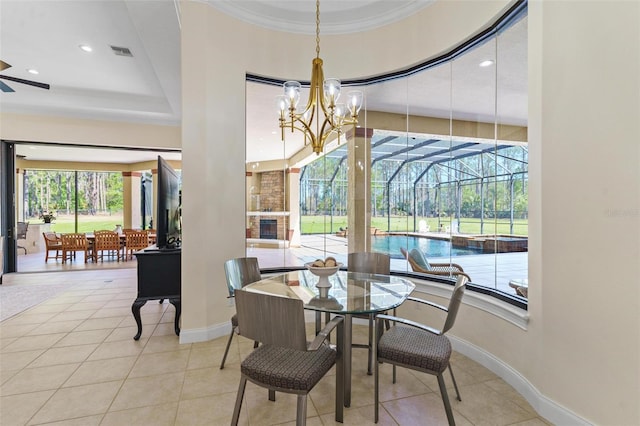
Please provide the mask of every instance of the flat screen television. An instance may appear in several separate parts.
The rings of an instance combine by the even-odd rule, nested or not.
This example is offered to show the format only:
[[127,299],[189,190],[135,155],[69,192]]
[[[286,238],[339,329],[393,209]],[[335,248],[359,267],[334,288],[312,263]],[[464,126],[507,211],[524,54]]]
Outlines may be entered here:
[[180,247],[181,243],[181,206],[180,177],[176,171],[171,167],[169,163],[160,156],[158,156],[157,173],[157,209],[155,221],[156,229],[156,246],[160,249],[174,249]]

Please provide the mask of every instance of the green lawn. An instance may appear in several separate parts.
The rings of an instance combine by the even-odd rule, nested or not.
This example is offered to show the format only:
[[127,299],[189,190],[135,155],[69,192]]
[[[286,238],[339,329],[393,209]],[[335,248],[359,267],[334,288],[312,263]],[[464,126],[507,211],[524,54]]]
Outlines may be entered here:
[[[301,234],[335,233],[339,231],[340,227],[344,228],[348,226],[346,216],[306,216],[301,216]],[[371,221],[371,226],[385,231],[398,232],[414,231],[414,221],[412,216],[391,216],[390,225],[386,217],[374,217]],[[502,219],[497,222],[485,218],[483,234],[511,234],[508,220]],[[459,229],[459,233],[470,234],[480,234],[480,220],[475,218],[464,218],[460,220]],[[528,235],[528,220],[514,220],[514,225],[513,234],[525,236]],[[431,231],[438,231],[438,218],[424,218],[418,217],[416,220],[416,229],[419,221],[423,219],[427,221]],[[450,218],[442,218],[439,223],[445,226],[450,226]]]
[[[91,232],[98,230],[115,230],[117,224],[123,224],[123,217],[121,213],[120,214],[108,215],[82,215],[78,217],[78,232],[82,233]],[[75,217],[72,215],[58,215],[52,223],[52,231],[59,233],[71,233],[75,232]],[[30,218],[29,222],[34,223],[38,223],[42,221],[37,218]]]

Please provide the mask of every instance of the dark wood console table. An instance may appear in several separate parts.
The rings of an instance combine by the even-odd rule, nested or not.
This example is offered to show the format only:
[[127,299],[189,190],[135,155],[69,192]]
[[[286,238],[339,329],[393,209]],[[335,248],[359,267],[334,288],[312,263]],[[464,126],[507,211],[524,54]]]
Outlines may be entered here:
[[174,325],[176,335],[180,334],[179,321],[181,310],[181,249],[160,249],[153,246],[133,254],[137,257],[138,292],[137,297],[132,306],[132,312],[138,327],[138,332],[134,337],[134,341],[140,338],[142,331],[140,312],[141,307],[149,300],[160,300],[167,299],[176,308]]

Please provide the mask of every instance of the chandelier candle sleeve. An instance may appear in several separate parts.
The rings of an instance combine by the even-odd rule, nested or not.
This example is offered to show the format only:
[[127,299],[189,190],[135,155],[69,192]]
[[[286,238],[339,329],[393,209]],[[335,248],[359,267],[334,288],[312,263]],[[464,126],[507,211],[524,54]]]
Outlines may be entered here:
[[[283,84],[284,94],[276,97],[276,105],[279,117],[279,126],[281,130],[281,139],[285,141],[285,129],[288,128],[293,132],[297,130],[303,133],[305,137],[305,145],[311,143],[314,152],[318,155],[323,152],[325,144],[330,135],[334,134],[340,144],[340,136],[343,132],[342,127],[346,125],[356,126],[358,122],[358,114],[363,102],[363,93],[359,91],[351,91],[347,93],[347,103],[337,103],[341,93],[341,80],[333,78],[324,79],[323,68],[323,60],[319,57],[320,47],[320,40],[319,33],[320,23],[319,0],[316,0],[316,57],[312,62],[312,71],[310,85],[309,99],[304,110],[299,112],[297,108],[300,100],[301,83],[294,81],[288,81]],[[323,117],[322,123],[316,126],[317,135],[313,129],[313,123],[317,115],[319,121]]]

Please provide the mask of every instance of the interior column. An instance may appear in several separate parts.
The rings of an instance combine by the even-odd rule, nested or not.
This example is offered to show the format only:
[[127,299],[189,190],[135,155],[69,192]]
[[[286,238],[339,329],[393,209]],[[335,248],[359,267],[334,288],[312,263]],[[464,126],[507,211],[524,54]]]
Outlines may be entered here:
[[355,135],[348,139],[348,156],[347,160],[348,168],[348,230],[347,234],[348,240],[348,253],[370,251],[370,241],[371,201],[370,192],[371,146],[370,146],[373,129],[356,128],[355,133],[350,131],[348,135]]
[[128,229],[136,229],[142,227],[141,208],[141,172],[122,172],[123,178],[123,228]]
[[289,246],[300,247],[300,168],[289,168],[287,173],[286,190],[287,190],[286,197],[286,209],[289,213],[288,221],[288,234],[286,237],[289,241]]

